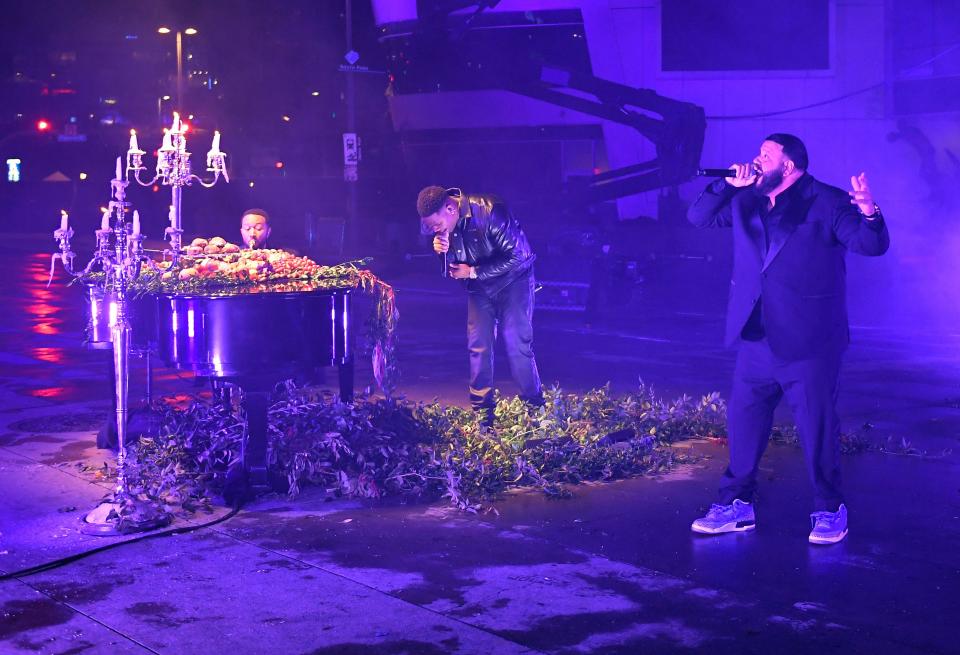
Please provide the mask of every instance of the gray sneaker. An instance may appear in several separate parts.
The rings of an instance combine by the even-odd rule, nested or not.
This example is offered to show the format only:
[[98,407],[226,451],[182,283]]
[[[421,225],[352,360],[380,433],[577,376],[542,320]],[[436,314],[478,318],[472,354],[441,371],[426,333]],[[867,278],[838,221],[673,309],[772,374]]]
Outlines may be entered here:
[[841,504],[837,512],[819,511],[811,514],[811,521],[812,529],[808,538],[809,542],[815,544],[833,544],[841,541],[848,535],[847,518],[847,510],[844,504]]
[[691,526],[692,531],[703,534],[718,534],[722,533],[747,531],[755,529],[756,523],[753,504],[736,499],[729,505],[713,504],[706,516],[696,519]]

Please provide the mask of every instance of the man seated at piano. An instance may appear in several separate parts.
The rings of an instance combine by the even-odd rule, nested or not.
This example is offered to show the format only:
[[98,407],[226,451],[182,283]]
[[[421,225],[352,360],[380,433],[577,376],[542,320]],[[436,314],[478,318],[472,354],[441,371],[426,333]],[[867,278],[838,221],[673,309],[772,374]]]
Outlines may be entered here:
[[[267,211],[260,208],[249,208],[242,213],[240,231],[242,240],[245,246],[250,249],[264,249],[268,247],[267,242],[271,233],[270,220]],[[233,385],[215,378],[210,378],[210,381],[214,402],[224,407],[229,407],[232,402],[231,398]],[[203,384],[203,377],[197,377],[197,385]],[[311,381],[315,378],[311,377]]]
[[265,210],[258,208],[251,208],[243,212],[241,219],[241,226],[240,230],[242,239],[245,246],[251,249],[266,248],[271,231],[269,215]]

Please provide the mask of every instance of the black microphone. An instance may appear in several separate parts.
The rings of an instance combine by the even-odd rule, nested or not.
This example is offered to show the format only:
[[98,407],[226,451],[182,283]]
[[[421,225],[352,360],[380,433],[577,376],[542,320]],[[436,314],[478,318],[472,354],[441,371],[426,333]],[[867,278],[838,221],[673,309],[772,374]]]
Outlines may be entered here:
[[[735,169],[717,168],[703,168],[697,170],[697,175],[704,177],[717,177],[721,178],[732,177],[736,177],[737,173]],[[760,173],[757,164],[753,163],[751,165],[751,173],[755,175]]]
[[711,168],[697,169],[697,175],[703,177],[736,177],[737,173],[734,169]]

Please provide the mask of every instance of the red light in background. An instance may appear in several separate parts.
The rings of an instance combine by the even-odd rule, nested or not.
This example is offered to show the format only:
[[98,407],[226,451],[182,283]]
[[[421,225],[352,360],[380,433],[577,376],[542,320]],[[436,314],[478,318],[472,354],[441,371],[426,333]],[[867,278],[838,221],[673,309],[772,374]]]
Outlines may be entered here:
[[56,398],[64,395],[67,390],[65,387],[49,387],[47,388],[34,389],[29,391],[30,395],[41,398]]
[[44,318],[51,316],[60,311],[60,307],[45,303],[34,303],[24,307],[26,311],[33,316]]
[[51,125],[48,120],[43,119],[37,120],[36,126],[37,130],[42,132],[50,129]]
[[64,360],[64,356],[65,352],[63,348],[53,347],[38,347],[32,349],[31,353],[35,359],[42,361],[53,363],[62,363]]
[[275,168],[280,169],[281,169],[284,167],[284,163],[281,161],[276,161],[275,164]]
[[190,128],[189,124],[185,122],[181,121],[181,129],[182,133],[186,134]]
[[45,335],[55,335],[60,333],[60,329],[56,326],[63,322],[58,319],[48,319],[45,321],[41,321],[35,322],[31,329],[35,333]]

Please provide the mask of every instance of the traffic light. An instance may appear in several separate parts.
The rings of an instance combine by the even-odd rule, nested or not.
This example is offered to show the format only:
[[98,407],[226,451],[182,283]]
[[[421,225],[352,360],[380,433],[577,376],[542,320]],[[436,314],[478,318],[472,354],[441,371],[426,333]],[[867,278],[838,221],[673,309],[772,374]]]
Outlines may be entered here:
[[18,158],[9,158],[6,160],[7,170],[7,181],[15,183],[21,181],[21,160]]

